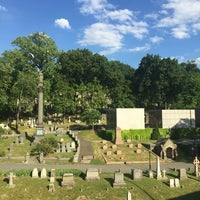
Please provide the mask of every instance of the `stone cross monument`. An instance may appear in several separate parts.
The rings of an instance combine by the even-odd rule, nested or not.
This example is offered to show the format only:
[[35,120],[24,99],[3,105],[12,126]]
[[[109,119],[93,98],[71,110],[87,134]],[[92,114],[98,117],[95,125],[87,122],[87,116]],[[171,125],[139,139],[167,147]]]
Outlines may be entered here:
[[197,178],[199,175],[199,163],[200,163],[197,157],[198,156],[196,156],[193,162],[194,166],[194,172]]
[[44,87],[43,82],[43,73],[41,72],[39,72],[39,77],[38,92],[38,120],[36,128],[36,137],[38,136],[42,136],[44,135],[44,131],[43,116],[43,91]]

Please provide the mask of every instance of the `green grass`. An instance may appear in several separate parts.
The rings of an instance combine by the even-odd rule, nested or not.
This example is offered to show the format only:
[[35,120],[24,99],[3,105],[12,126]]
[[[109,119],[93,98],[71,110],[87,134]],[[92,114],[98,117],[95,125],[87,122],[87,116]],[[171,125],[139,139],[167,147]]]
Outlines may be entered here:
[[[62,180],[62,176],[57,176],[55,183],[55,192],[53,193],[49,192],[48,189],[49,179],[34,179],[29,176],[18,177],[14,178],[15,188],[7,188],[7,181],[8,181],[6,177],[0,177],[0,199],[8,200],[12,199],[19,200],[17,199],[27,200],[25,199],[41,200],[45,199],[49,200],[53,199],[54,200],[65,200],[63,199],[72,200],[77,200],[81,196],[91,200],[97,199],[101,200],[105,200],[109,199],[114,200],[121,200],[126,199],[127,192],[130,191],[132,195],[132,199],[143,200],[168,200],[177,198],[182,199],[187,199],[194,200],[199,198],[199,194],[200,182],[194,177],[190,175],[188,179],[180,181],[182,188],[169,188],[169,179],[164,181],[160,180],[153,179],[143,176],[142,180],[137,181],[133,181],[130,174],[124,174],[126,185],[124,188],[114,188],[112,187],[114,179],[114,173],[100,173],[101,180],[99,181],[86,182],[84,178],[84,174],[79,175],[75,177],[75,185],[73,189],[62,188],[60,184]],[[175,172],[167,174],[168,178],[173,178],[177,176]],[[186,196],[181,198],[179,197],[190,194],[190,199]]]

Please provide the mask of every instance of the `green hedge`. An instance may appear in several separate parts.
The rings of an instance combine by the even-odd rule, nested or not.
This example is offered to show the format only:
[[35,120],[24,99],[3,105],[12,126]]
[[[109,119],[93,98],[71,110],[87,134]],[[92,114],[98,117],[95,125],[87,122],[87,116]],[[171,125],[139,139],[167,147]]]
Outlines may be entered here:
[[[145,129],[137,129],[131,130],[133,129],[127,130],[122,130],[122,136],[123,140],[131,139],[132,140],[149,140],[151,139],[151,135],[153,130],[152,128],[147,128]],[[167,129],[159,129],[159,131],[162,137],[167,137],[169,132],[169,130]]]

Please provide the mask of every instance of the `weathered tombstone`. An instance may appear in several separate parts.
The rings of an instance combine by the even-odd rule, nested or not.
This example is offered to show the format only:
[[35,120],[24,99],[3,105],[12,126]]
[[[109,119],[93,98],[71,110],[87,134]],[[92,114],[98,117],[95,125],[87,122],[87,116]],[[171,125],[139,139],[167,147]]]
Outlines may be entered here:
[[116,150],[117,149],[117,145],[112,145],[112,149]]
[[128,191],[127,196],[127,200],[132,200],[131,194],[130,191]]
[[9,180],[8,187],[11,188],[15,187],[15,184],[13,184],[13,178],[16,176],[12,173],[14,172],[10,172],[9,176]]
[[38,178],[38,169],[36,168],[34,168],[32,172],[32,178]]
[[169,187],[172,188],[174,188],[175,184],[174,186],[174,179],[170,179],[169,183]]
[[178,175],[180,180],[187,179],[186,169],[184,168],[180,168],[178,171],[179,174]]
[[61,183],[62,187],[73,188],[75,184],[74,177],[72,173],[64,173],[63,175],[62,182]]
[[107,144],[107,142],[108,141],[104,140],[102,141],[103,145]]
[[153,171],[151,170],[149,170],[149,178],[153,178]]
[[39,157],[39,161],[42,165],[43,164],[45,163],[43,151],[42,153],[40,153]]
[[117,150],[116,154],[118,155],[122,155],[122,151],[121,150]]
[[87,168],[86,175],[86,179],[87,181],[91,181],[100,180],[99,172],[98,169],[94,168],[89,168],[88,170]]
[[194,166],[194,172],[197,178],[199,175],[199,171],[198,173],[199,169],[199,163],[200,163],[197,157],[196,155],[195,158],[193,162]]
[[142,144],[140,143],[138,143],[137,146],[137,148],[141,149],[142,148]]
[[73,140],[71,143],[71,148],[74,149],[76,148],[76,144]]
[[108,146],[107,145],[103,145],[102,149],[103,147],[103,150],[107,150],[108,148]]
[[129,148],[133,148],[135,146],[133,144],[129,144],[128,146]]
[[167,179],[166,174],[166,170],[164,168],[162,171],[163,176],[162,174],[162,179]]
[[55,170],[56,169],[51,169],[50,177],[54,177],[54,179],[56,174]]
[[126,184],[124,180],[124,174],[120,172],[116,172],[114,175],[114,181],[113,186],[114,188],[118,188],[126,186]]
[[160,167],[160,160],[159,156],[157,156],[156,165],[156,178],[158,179],[162,179],[162,177]]
[[123,142],[121,134],[121,130],[118,126],[116,129],[115,138],[115,144],[123,144]]
[[138,180],[142,179],[142,170],[140,169],[133,169],[132,172],[132,176],[133,180]]
[[143,153],[142,152],[142,150],[140,149],[136,149],[136,153],[139,154]]
[[55,192],[55,190],[54,183],[49,183],[49,191],[51,192]]
[[177,179],[176,177],[174,181],[175,187],[178,187],[179,189],[180,185],[178,177]]
[[41,172],[41,176],[39,177],[43,178],[47,178],[47,172],[46,168],[43,168]]
[[131,139],[127,139],[127,143],[129,144],[133,141]]
[[61,152],[66,152],[66,148],[64,143],[62,143],[61,146]]
[[54,183],[55,181],[55,177],[50,177],[50,183]]
[[111,156],[112,155],[112,151],[107,151],[106,154],[107,156]]

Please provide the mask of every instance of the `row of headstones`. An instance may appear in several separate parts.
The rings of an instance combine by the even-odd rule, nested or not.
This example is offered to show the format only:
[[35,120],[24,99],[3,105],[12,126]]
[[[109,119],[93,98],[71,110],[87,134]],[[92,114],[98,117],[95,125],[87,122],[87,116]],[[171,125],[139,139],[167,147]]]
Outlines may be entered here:
[[58,147],[57,151],[58,153],[63,152],[72,152],[72,150],[76,148],[76,144],[75,141],[73,141],[70,143],[68,142],[67,144],[63,143],[58,143]]
[[76,152],[73,159],[73,162],[77,163],[79,159],[80,151],[80,140],[78,138],[77,133],[69,129],[68,132],[68,133],[75,141],[77,143]]

